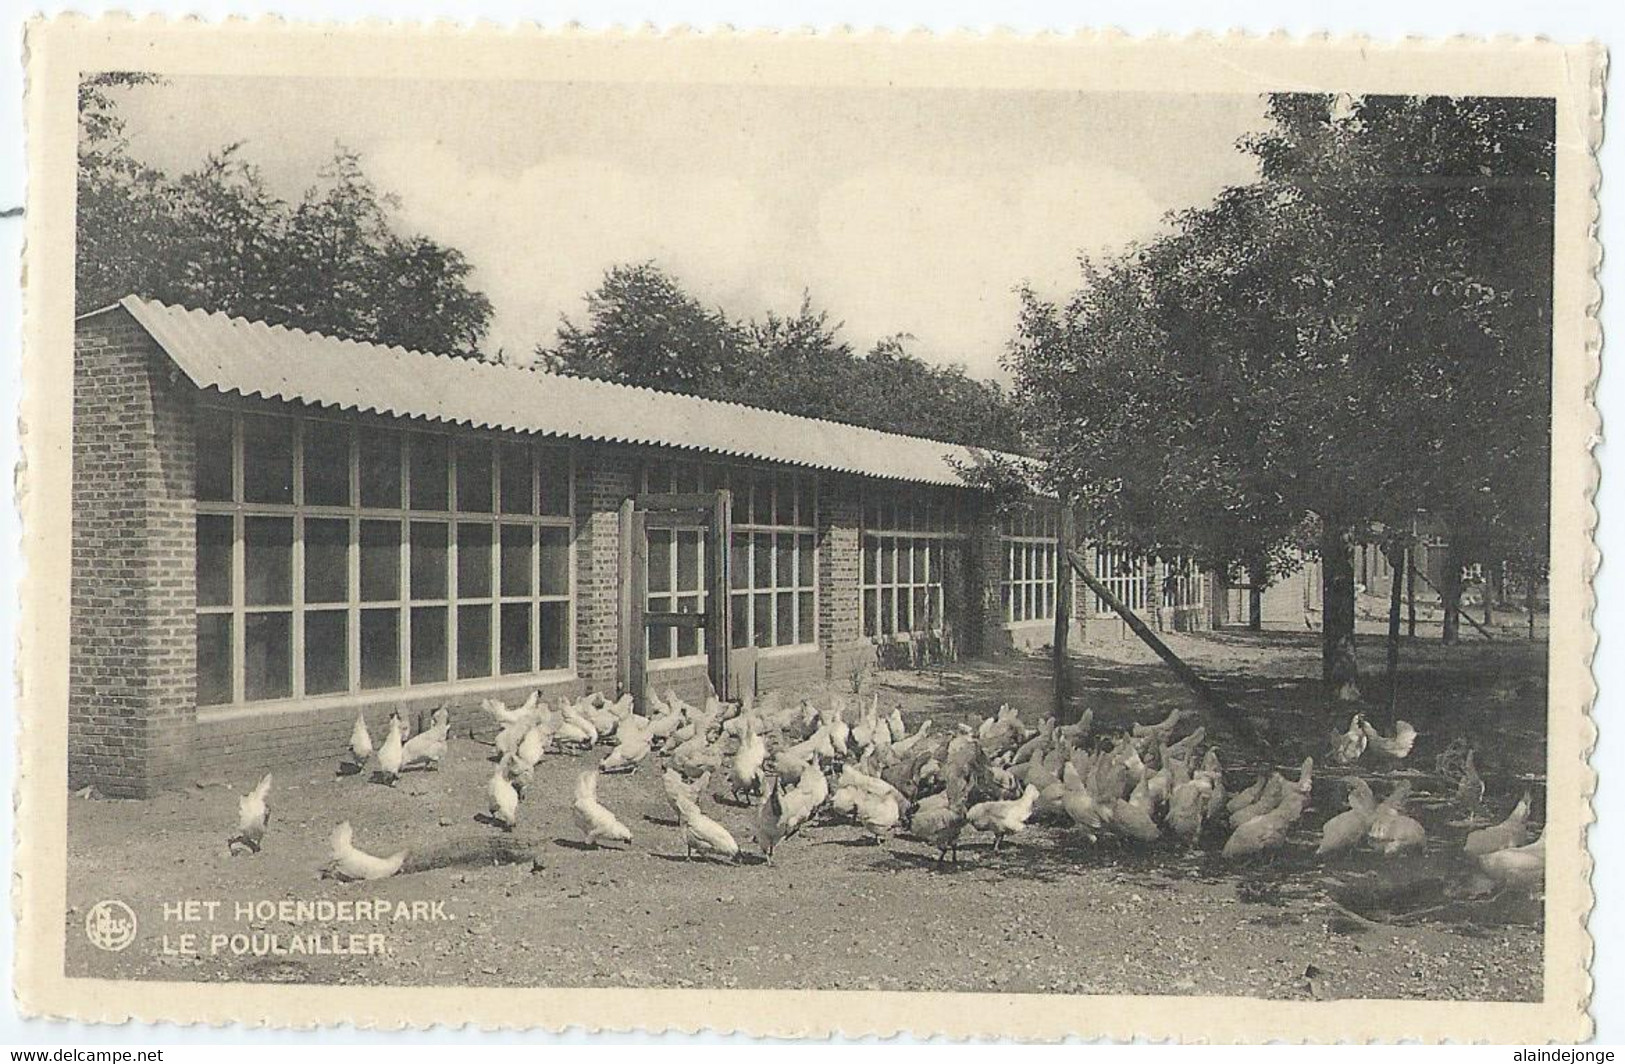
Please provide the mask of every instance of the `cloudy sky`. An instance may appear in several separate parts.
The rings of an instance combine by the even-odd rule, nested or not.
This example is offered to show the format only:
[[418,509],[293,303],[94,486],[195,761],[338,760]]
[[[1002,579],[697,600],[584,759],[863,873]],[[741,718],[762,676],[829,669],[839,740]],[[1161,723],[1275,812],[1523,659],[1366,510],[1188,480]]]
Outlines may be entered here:
[[1258,97],[1058,92],[638,85],[182,77],[130,91],[122,100],[135,153],[172,173],[195,165],[210,151],[237,140],[279,194],[294,199],[340,143],[360,153],[366,173],[401,202],[403,225],[464,251],[496,310],[489,347],[522,353],[553,338],[561,313],[580,318],[584,295],[612,264],[654,259],[700,298],[737,316],[794,310],[807,290],[860,350],[890,333],[911,333],[916,353],[994,378],[1015,317],[1018,283],[1060,294],[1074,283],[1078,253],[1103,253],[1155,233],[1166,211],[1207,202],[1222,186],[1250,180],[1254,167],[1234,148],[1238,137],[1262,124]]

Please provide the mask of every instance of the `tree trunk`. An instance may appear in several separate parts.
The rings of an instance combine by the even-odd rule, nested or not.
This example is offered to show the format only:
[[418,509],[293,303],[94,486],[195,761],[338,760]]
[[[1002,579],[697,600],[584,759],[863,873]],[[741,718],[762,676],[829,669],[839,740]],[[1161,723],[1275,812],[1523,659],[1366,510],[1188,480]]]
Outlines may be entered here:
[[1390,720],[1397,702],[1397,671],[1400,654],[1401,616],[1403,592],[1407,573],[1406,562],[1408,553],[1404,547],[1390,546],[1384,550],[1392,570],[1388,620],[1386,678],[1389,690]]
[[1356,588],[1351,546],[1346,530],[1328,522],[1321,533],[1323,682],[1343,701],[1358,698],[1358,668],[1355,643]]
[[1418,563],[1413,546],[1407,545],[1404,551],[1404,555],[1407,607],[1407,636],[1415,640],[1417,625],[1416,593],[1415,580],[1415,567]]
[[1262,632],[1262,609],[1266,566],[1262,561],[1254,560],[1247,565],[1249,579],[1248,596],[1248,630],[1255,632]]
[[1462,559],[1453,536],[1451,541],[1445,545],[1442,577],[1440,591],[1443,616],[1442,643],[1453,645],[1459,641],[1459,631],[1461,616],[1462,574]]

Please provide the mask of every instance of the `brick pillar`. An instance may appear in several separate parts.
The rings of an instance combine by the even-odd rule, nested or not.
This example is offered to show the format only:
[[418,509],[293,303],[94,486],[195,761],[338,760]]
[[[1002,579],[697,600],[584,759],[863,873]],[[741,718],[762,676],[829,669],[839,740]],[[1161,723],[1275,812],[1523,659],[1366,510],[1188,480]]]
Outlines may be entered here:
[[1010,639],[1004,625],[1004,613],[1001,598],[1001,577],[1008,563],[1001,533],[1000,519],[992,507],[967,498],[970,516],[966,584],[970,597],[969,622],[975,625],[972,652],[986,657],[1009,649]]
[[628,449],[599,445],[583,445],[577,448],[575,509],[577,586],[576,591],[576,671],[590,689],[613,695],[616,687],[619,646],[620,539],[619,512],[622,501],[634,493],[638,464],[636,453]]
[[860,484],[855,478],[826,473],[819,476],[817,511],[818,526],[818,638],[827,678],[836,685],[846,682],[854,671],[873,663],[873,649],[863,635],[860,605],[862,590],[862,498]]
[[194,414],[195,388],[126,312],[115,309],[77,326],[75,348],[70,614],[69,777],[74,788],[92,784],[110,795],[144,797],[183,782],[191,764],[190,748],[196,717]]

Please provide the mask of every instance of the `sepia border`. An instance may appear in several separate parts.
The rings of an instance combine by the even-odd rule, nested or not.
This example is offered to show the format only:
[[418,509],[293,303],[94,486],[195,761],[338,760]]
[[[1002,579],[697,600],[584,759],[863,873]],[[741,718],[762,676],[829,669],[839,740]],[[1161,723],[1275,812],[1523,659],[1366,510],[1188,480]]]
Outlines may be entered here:
[[[1232,1041],[1286,1040],[1577,1041],[1589,1036],[1591,863],[1584,841],[1591,812],[1593,597],[1597,414],[1592,402],[1600,351],[1596,185],[1605,58],[1601,47],[1534,40],[1377,41],[1355,38],[943,35],[650,33],[377,24],[342,26],[241,19],[222,23],[61,17],[30,24],[26,39],[28,174],[21,466],[17,480],[26,566],[19,614],[19,749],[14,905],[18,920],[17,996],[24,1014],[104,1022],[132,1020],[302,1026],[347,1022],[378,1029],[473,1023],[482,1027],[747,1033],[778,1036],[891,1035],[1048,1039],[1066,1036]],[[341,69],[351,76],[785,85],[791,84],[1258,93],[1274,90],[1553,96],[1557,109],[1547,873],[1544,999],[1537,1003],[1358,1000],[1294,1002],[1233,998],[718,990],[503,989],[206,984],[68,978],[64,974],[67,677],[76,89],[81,70],[148,70],[169,74],[324,76]]]

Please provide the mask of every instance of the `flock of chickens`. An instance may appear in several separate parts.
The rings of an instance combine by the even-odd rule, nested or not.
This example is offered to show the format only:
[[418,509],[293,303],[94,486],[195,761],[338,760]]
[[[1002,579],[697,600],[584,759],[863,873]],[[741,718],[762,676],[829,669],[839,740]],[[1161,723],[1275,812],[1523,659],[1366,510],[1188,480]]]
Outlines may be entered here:
[[[512,832],[531,798],[537,767],[545,758],[612,747],[576,778],[570,808],[585,845],[630,844],[634,833],[598,796],[598,779],[659,764],[665,795],[676,815],[688,857],[740,859],[740,842],[703,807],[708,799],[754,808],[750,831],[763,860],[821,815],[855,822],[880,846],[901,830],[935,850],[937,863],[957,859],[966,830],[993,836],[993,850],[1037,820],[1071,826],[1093,842],[1109,836],[1128,846],[1168,839],[1191,846],[1209,831],[1228,831],[1222,856],[1239,860],[1278,852],[1310,804],[1315,760],[1306,757],[1293,780],[1271,769],[1238,793],[1228,790],[1222,765],[1202,726],[1174,738],[1188,714],[1175,709],[1162,721],[1114,734],[1094,734],[1092,710],[1072,725],[1048,719],[1029,729],[1008,704],[979,723],[937,731],[927,719],[910,733],[897,708],[882,716],[877,697],[856,704],[836,694],[825,708],[768,694],[756,701],[689,704],[668,689],[664,698],[651,694],[648,716],[635,715],[629,695],[615,702],[596,694],[550,707],[534,695],[515,708],[487,699],[481,708],[496,726],[494,762],[477,819]],[[1428,840],[1422,824],[1404,812],[1412,784],[1402,780],[1379,802],[1363,777],[1348,774],[1347,808],[1325,821],[1316,853],[1327,858],[1366,845],[1383,857],[1419,850]],[[339,771],[392,785],[407,771],[438,768],[448,752],[451,711],[442,705],[416,734],[397,711],[377,748],[359,715]],[[1490,882],[1500,888],[1536,893],[1544,884],[1544,835],[1529,842],[1527,792],[1504,821],[1468,833],[1463,848]],[[1403,720],[1385,737],[1359,714],[1333,739],[1328,760],[1348,769],[1368,756],[1396,764],[1411,755],[1417,731]],[[377,880],[400,872],[407,852],[378,857],[356,848],[350,823],[334,828],[328,874],[342,880]],[[227,848],[258,852],[269,823],[270,773],[239,802],[238,827]],[[1476,818],[1485,794],[1469,750],[1457,786],[1457,800]]]

